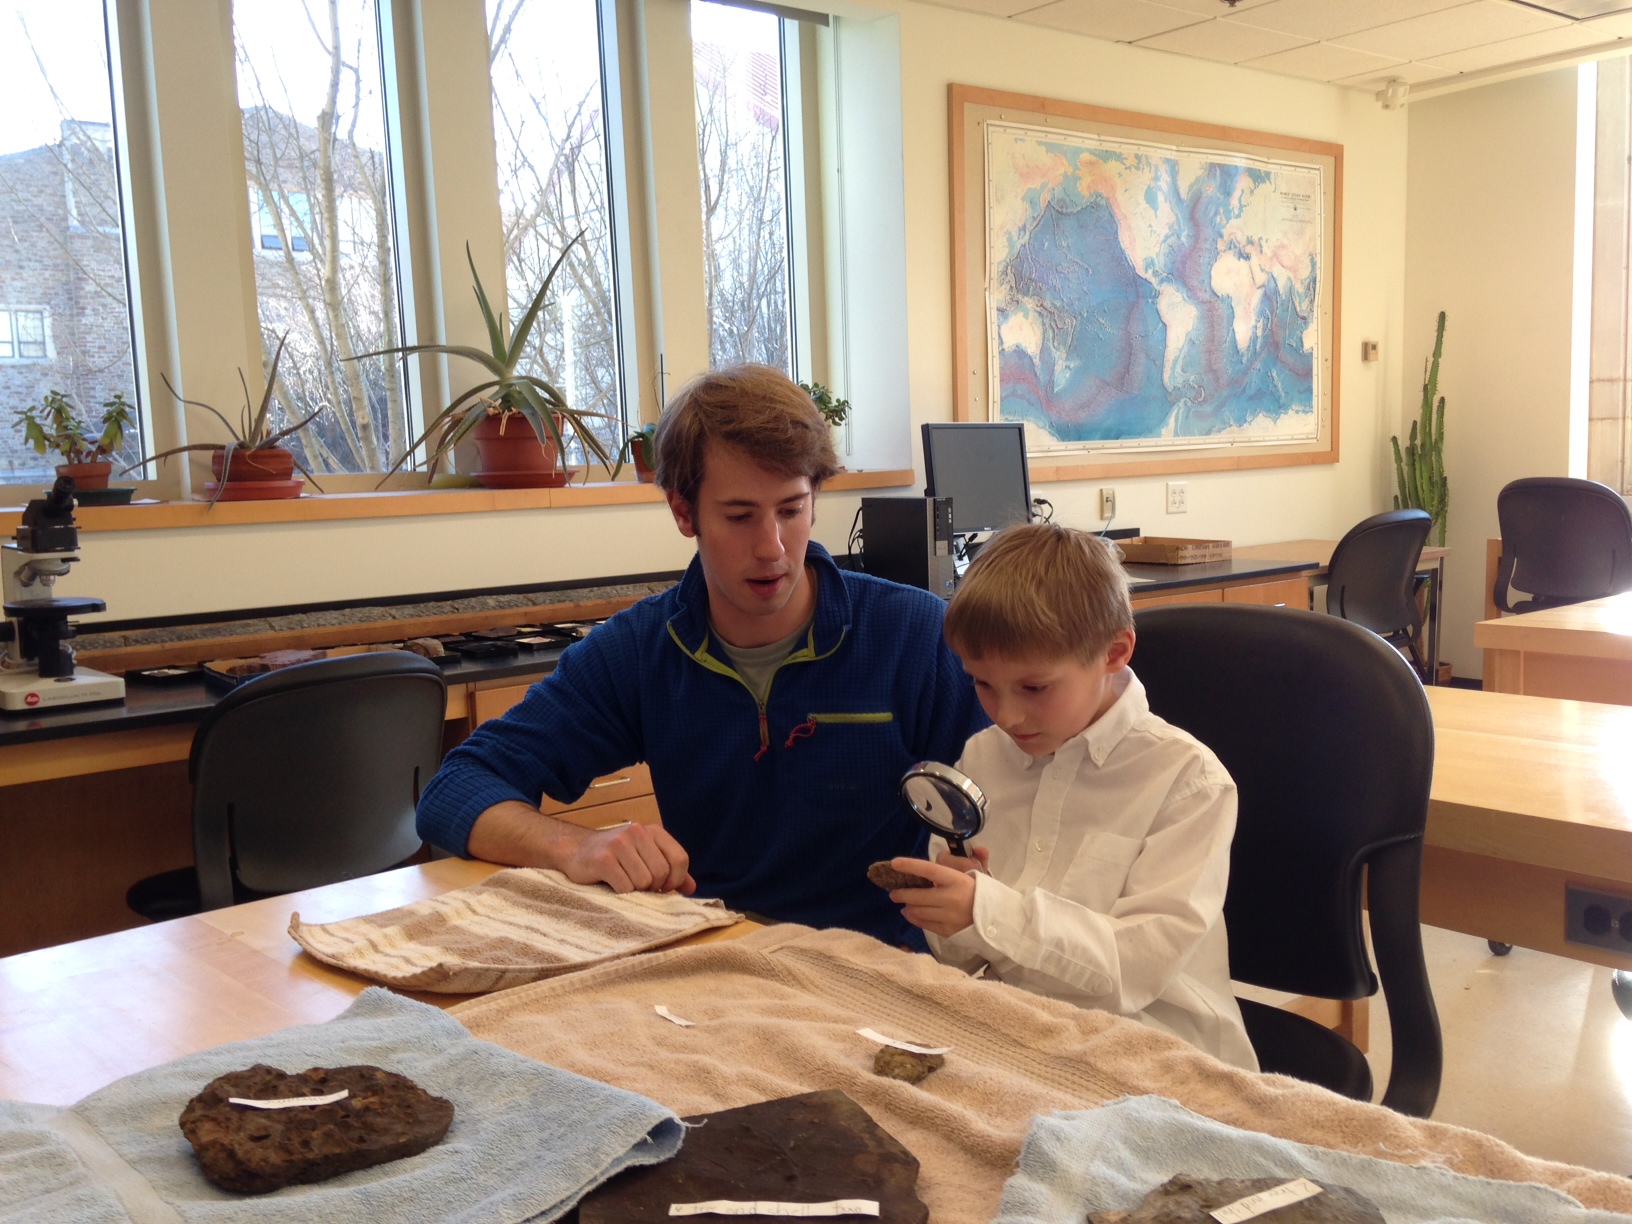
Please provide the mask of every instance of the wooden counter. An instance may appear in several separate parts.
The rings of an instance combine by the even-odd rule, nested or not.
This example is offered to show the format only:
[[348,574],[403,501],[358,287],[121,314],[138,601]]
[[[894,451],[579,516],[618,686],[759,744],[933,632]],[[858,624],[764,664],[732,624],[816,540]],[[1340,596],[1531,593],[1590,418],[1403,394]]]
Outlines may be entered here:
[[1592,601],[1482,621],[1475,625],[1474,643],[1486,651],[1487,686],[1498,692],[1562,698],[1632,706],[1632,596],[1631,592]]

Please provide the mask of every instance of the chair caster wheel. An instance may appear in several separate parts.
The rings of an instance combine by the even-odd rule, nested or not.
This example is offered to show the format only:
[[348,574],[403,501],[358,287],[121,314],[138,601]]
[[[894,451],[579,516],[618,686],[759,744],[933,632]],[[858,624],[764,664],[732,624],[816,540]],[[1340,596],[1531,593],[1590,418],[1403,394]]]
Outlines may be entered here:
[[[1493,940],[1487,940],[1487,944],[1491,953],[1496,956],[1506,956],[1512,951],[1513,945]],[[1632,990],[1632,984],[1629,984],[1629,990]]]
[[1613,994],[1616,1004],[1624,1017],[1632,1020],[1632,972],[1624,970],[1615,970],[1612,975],[1611,984]]

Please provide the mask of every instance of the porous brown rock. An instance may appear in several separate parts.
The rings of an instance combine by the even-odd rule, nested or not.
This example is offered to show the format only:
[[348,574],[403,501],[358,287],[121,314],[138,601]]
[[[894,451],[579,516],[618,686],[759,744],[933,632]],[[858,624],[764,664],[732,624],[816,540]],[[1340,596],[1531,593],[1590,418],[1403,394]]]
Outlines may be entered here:
[[916,1084],[944,1065],[946,1056],[939,1054],[919,1054],[892,1047],[886,1046],[880,1048],[875,1056],[874,1065],[874,1074]]
[[867,871],[867,878],[877,886],[888,891],[904,888],[926,888],[934,886],[930,881],[922,877],[898,871],[887,861],[880,861],[872,864]]
[[439,657],[446,653],[443,644],[434,638],[423,637],[406,640],[403,644],[403,649],[425,657]]
[[[1290,1178],[1205,1180],[1180,1174],[1149,1193],[1139,1206],[1130,1210],[1089,1213],[1088,1224],[1215,1224],[1209,1212],[1286,1183]],[[1384,1224],[1384,1216],[1367,1198],[1346,1187],[1317,1182],[1325,1193],[1275,1209],[1253,1219],[1254,1224]]]
[[[403,1076],[374,1066],[315,1068],[293,1075],[263,1063],[216,1078],[188,1103],[180,1117],[181,1129],[197,1154],[207,1179],[225,1190],[258,1195],[290,1185],[316,1183],[344,1173],[415,1155],[441,1141],[452,1122],[455,1108],[449,1100],[431,1095]],[[332,1104],[266,1110],[229,1103],[231,1097],[259,1100],[328,1096],[345,1088],[350,1096]]]

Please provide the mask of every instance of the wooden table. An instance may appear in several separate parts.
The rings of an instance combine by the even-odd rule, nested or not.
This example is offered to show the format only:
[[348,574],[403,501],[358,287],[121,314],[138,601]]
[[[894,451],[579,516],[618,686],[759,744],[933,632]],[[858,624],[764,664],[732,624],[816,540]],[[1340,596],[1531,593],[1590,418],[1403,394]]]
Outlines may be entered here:
[[[0,959],[0,1097],[67,1105],[119,1077],[222,1043],[263,1035],[285,1026],[329,1020],[370,982],[307,957],[286,933],[292,911],[312,922],[332,921],[391,908],[479,882],[498,868],[491,864],[457,859],[444,860]],[[687,943],[707,943],[748,933],[760,924],[745,922],[690,938]],[[464,1000],[468,995],[401,992],[443,1008]]]
[[1497,692],[1562,698],[1632,706],[1632,596],[1631,592],[1582,603],[1482,621],[1475,625],[1474,643],[1486,650],[1487,686]]
[[[1234,547],[1234,556],[1249,560],[1272,561],[1307,561],[1317,563],[1318,567],[1309,573],[1310,587],[1326,583],[1330,561],[1338,540],[1301,539],[1273,543]],[[1427,659],[1428,675],[1437,680],[1439,669],[1441,602],[1445,561],[1451,551],[1447,546],[1425,546],[1420,552],[1418,570],[1433,570],[1433,582],[1429,591],[1427,612],[1428,644]]]
[[1565,883],[1632,897],[1632,708],[1450,688],[1427,689],[1435,723],[1436,757],[1423,868],[1422,919],[1425,923],[1615,968],[1632,969],[1632,956],[1564,942]]

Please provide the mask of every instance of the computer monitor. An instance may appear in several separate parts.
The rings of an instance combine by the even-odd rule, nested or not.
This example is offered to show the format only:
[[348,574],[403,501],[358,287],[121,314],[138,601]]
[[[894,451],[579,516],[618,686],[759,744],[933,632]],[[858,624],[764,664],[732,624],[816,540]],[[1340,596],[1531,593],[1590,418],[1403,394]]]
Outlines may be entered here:
[[924,423],[922,433],[927,482],[926,497],[952,497],[952,527],[960,535],[992,531],[1031,520],[1031,503],[1023,424],[1016,422],[997,423]]

